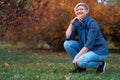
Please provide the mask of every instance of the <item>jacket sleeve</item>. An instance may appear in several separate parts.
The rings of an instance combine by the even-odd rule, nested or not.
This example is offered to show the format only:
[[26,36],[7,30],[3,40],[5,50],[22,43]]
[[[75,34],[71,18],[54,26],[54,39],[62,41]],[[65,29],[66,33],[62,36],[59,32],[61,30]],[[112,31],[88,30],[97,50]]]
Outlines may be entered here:
[[87,40],[84,46],[90,49],[92,49],[94,44],[95,44],[95,40],[97,36],[97,34],[99,30],[99,29],[98,25],[96,21],[94,21],[88,26],[89,30],[87,34]]

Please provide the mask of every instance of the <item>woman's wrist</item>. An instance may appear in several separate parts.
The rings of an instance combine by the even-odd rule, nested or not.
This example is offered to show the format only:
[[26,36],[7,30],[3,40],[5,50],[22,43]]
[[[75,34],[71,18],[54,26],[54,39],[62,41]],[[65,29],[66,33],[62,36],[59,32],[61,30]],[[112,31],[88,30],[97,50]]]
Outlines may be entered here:
[[71,19],[70,24],[73,24],[75,22],[72,20]]
[[73,21],[71,19],[70,24],[73,24]]

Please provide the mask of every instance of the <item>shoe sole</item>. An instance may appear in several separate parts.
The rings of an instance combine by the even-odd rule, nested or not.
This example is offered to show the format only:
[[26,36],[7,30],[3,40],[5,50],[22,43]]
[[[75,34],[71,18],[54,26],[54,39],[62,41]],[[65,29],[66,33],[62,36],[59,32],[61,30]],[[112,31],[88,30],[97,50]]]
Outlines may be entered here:
[[103,72],[99,74],[103,74],[105,72],[106,66],[106,61],[103,68]]

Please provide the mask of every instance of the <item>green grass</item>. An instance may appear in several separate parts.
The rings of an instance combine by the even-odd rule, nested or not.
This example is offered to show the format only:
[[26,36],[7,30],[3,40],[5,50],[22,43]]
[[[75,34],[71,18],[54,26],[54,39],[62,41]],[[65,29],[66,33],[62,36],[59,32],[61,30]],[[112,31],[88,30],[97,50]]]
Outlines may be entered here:
[[24,55],[24,53],[18,54],[19,53],[14,53],[8,50],[2,49],[0,49],[0,80],[120,80],[120,54],[116,54],[110,53],[108,58],[107,61],[107,69],[105,73],[103,74],[96,74],[94,69],[87,69],[87,72],[80,73],[74,74],[69,73],[69,69],[70,70],[73,68],[71,64],[71,62],[68,55],[65,53],[56,53],[44,51],[41,51],[39,54],[37,53],[30,54]]

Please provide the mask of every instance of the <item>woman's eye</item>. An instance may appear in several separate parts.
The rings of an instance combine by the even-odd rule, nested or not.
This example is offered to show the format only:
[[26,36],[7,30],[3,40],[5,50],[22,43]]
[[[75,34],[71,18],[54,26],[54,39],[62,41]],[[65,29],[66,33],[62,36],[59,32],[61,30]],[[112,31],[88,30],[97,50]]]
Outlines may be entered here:
[[79,11],[79,9],[75,10],[78,11]]
[[75,11],[80,11],[85,9],[78,9]]

